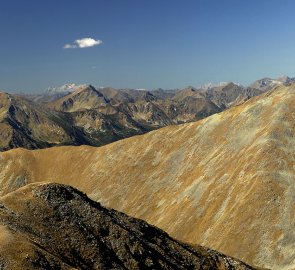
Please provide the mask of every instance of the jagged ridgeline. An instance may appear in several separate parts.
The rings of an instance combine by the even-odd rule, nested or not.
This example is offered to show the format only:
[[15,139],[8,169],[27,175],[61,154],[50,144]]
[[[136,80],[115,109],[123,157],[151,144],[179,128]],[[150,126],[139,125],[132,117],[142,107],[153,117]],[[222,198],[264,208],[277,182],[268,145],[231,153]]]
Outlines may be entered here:
[[295,226],[294,215],[295,165],[295,112],[295,84],[280,86],[244,103],[194,123],[166,127],[146,134],[118,141],[101,147],[77,146],[54,147],[40,150],[15,149],[0,153],[0,191],[3,196],[29,183],[42,181],[57,182],[72,185],[86,193],[89,197],[107,206],[144,220],[162,229],[178,240],[195,244],[201,244],[250,264],[273,269],[291,269],[295,267],[294,237],[293,230]]
[[278,80],[265,78],[254,83],[249,87],[243,87],[234,83],[226,83],[216,86],[210,85],[198,89],[191,87],[180,90],[164,90],[160,89],[151,91],[126,89],[117,90],[109,87],[105,88],[97,88],[87,85],[77,86],[69,84],[59,88],[50,88],[42,95],[31,95],[23,96],[4,93],[0,93],[0,151],[21,147],[30,149],[44,148],[59,145],[83,145],[99,146],[128,137],[141,134],[166,126],[196,121],[242,103],[251,98],[282,84],[291,83],[292,79],[285,77]]
[[165,233],[141,220],[129,217],[124,214],[111,209],[104,208],[98,203],[91,200],[85,195],[72,187],[58,184],[31,184],[5,196],[0,199],[0,268],[4,270],[21,270],[44,269],[48,270],[65,269],[162,269],[192,269],[249,270],[253,268],[237,260],[214,251],[200,246],[193,247],[175,240]]

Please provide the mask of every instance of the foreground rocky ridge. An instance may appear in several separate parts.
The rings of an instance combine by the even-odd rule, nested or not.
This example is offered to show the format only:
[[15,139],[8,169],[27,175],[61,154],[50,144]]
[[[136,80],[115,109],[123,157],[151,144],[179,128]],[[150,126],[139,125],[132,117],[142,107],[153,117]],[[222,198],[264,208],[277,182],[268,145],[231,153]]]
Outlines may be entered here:
[[198,246],[194,248],[171,238],[168,234],[140,220],[129,217],[122,213],[102,207],[99,203],[92,201],[85,195],[69,186],[57,184],[31,184],[1,198],[0,203],[0,269],[7,269],[21,270],[30,269],[121,269],[196,269],[249,270],[253,268],[239,261],[221,254],[215,251]]
[[292,232],[295,227],[294,208],[295,180],[295,143],[294,139],[295,121],[295,85],[283,86],[250,100],[243,104],[195,123],[167,127],[144,135],[127,139],[98,148],[84,146],[78,147],[62,147],[31,151],[20,149],[11,150],[0,154],[0,190],[3,195],[29,183],[40,181],[55,181],[72,185],[87,193],[91,198],[99,201],[107,206],[144,220],[163,229],[177,239],[194,244],[201,244],[238,258],[251,264],[276,269],[292,269],[295,265],[295,257],[294,248],[295,238]]

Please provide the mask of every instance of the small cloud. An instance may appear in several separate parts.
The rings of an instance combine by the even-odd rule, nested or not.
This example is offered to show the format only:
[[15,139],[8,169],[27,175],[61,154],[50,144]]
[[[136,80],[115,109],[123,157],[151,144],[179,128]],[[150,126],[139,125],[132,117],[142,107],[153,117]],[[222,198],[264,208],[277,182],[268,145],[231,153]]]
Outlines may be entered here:
[[64,50],[65,49],[77,48],[77,46],[76,45],[67,44],[64,46]]
[[96,46],[102,44],[102,41],[100,40],[96,40],[92,38],[82,38],[84,39],[79,39],[75,40],[72,44],[67,44],[62,48],[67,49],[82,48],[86,48]]
[[97,66],[93,66],[90,68],[95,69],[97,68]]

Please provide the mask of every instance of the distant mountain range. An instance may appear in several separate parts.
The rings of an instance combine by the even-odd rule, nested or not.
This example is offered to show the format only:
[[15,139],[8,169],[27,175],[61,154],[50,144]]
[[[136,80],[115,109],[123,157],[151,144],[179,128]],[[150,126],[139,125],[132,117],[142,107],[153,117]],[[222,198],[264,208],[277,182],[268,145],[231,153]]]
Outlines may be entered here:
[[[164,230],[177,239],[195,245],[202,245],[239,259],[251,265],[273,269],[295,269],[295,233],[295,194],[295,83],[286,85],[280,85],[259,96],[250,99],[240,105],[232,107],[201,120],[180,125],[171,125],[140,136],[136,136],[99,147],[83,146],[65,146],[34,150],[14,149],[0,153],[0,195],[3,199],[0,204],[0,221],[4,227],[0,232],[8,228],[35,241],[47,250],[54,250],[58,258],[63,255],[74,256],[70,250],[78,251],[76,243],[85,243],[83,239],[89,240],[76,258],[84,259],[83,250],[89,254],[96,251],[96,244],[102,239],[111,247],[110,252],[115,251],[116,243],[121,247],[122,228],[130,229],[129,223],[122,217],[111,219],[109,224],[101,228],[111,227],[121,221],[117,232],[107,233],[104,229],[99,235],[95,226],[98,222],[94,215],[88,215],[86,209],[96,212],[89,201],[83,199],[80,208],[75,191],[67,188],[54,186],[55,194],[50,193],[51,187],[39,187],[40,182],[55,182],[73,186],[84,192],[92,199],[131,216],[142,219]],[[194,100],[203,97],[203,93],[188,88],[174,95],[176,100],[181,101],[192,95]],[[99,96],[98,108],[105,104],[103,98],[92,89],[88,89],[92,94],[88,95],[91,105],[95,94]],[[159,233],[155,239],[159,240],[159,251],[165,247],[166,236]],[[63,247],[67,244],[71,245],[68,252],[54,249],[59,238]],[[174,248],[167,250],[167,256],[170,260],[171,251],[177,258],[180,250],[178,244]],[[141,250],[141,242],[137,242],[137,238],[133,238],[135,246],[145,254],[145,250],[150,250],[150,244]],[[120,251],[122,255],[129,246],[129,240],[133,233],[124,235],[127,244]],[[71,106],[66,108],[68,114],[77,113],[74,101]],[[144,234],[141,239],[147,243],[152,243]],[[98,242],[94,242],[90,232],[97,236]],[[12,248],[11,256],[19,256]],[[79,220],[78,232],[74,220]],[[87,104],[83,93],[83,107]],[[107,216],[109,212],[99,208]],[[132,104],[139,102],[148,103],[142,99]],[[59,106],[64,103],[50,103]],[[222,99],[223,104],[229,100]]]
[[[295,79],[284,75],[274,79],[266,77],[251,83],[247,88],[238,83],[228,82],[221,82],[217,84],[212,83],[208,83],[203,85],[199,87],[194,87],[190,86],[186,88],[193,88],[199,91],[204,92],[210,92],[215,91],[212,89],[221,89],[230,84],[233,84],[240,87],[244,89],[254,88],[263,92],[268,90],[276,86],[293,82]],[[86,87],[88,85],[77,85],[73,83],[69,83],[58,87],[50,87],[46,89],[43,93],[32,95],[24,95],[34,101],[41,102],[51,102],[62,97],[67,95],[82,87]],[[122,98],[128,96],[133,98],[128,100],[129,101],[134,101],[134,96],[136,97],[140,96],[139,91],[146,92],[151,92],[157,96],[163,94],[167,97],[171,97],[177,92],[182,90],[174,90],[158,89],[154,90],[138,89],[116,89],[120,91],[121,100],[122,102]],[[117,91],[113,92],[114,89],[110,87],[97,87],[97,90],[109,97],[114,97],[114,95],[117,95]],[[124,101],[127,101],[125,98]]]
[[95,146],[100,146],[124,138],[145,133],[166,126],[196,121],[234,106],[241,104],[250,98],[259,95],[280,85],[293,83],[294,79],[284,76],[275,80],[267,78],[256,81],[247,88],[235,83],[221,83],[217,85],[207,85],[202,88],[189,87],[179,90],[165,90],[161,89],[153,90],[115,89],[110,87],[96,88],[90,85],[81,85],[69,84],[59,87],[47,89],[44,93],[36,95],[16,95],[5,93],[0,93],[0,150],[7,150],[12,148],[21,147],[32,149],[48,147],[56,145],[79,145],[83,144]]

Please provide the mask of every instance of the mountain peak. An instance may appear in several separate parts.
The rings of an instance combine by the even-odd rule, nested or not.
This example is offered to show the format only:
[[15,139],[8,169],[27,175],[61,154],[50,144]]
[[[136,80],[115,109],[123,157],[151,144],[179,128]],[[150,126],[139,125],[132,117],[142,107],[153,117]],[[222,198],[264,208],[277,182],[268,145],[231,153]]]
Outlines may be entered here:
[[287,84],[291,82],[295,81],[295,78],[292,78],[286,75],[281,75],[283,76],[278,77],[276,80],[285,84]]
[[83,84],[85,85],[80,85],[78,88],[77,86],[74,92],[72,93],[75,94],[85,91],[83,92],[91,92],[100,93],[95,87],[90,84],[86,85],[88,84]]
[[108,99],[99,91],[93,86],[91,85],[81,85],[73,92],[49,104],[50,107],[56,109],[56,110],[72,112],[75,111],[79,111],[98,108],[102,106],[104,107],[109,103],[109,99]]
[[229,84],[230,84],[230,83],[239,85],[239,84],[231,82],[224,82],[214,83],[210,82],[205,84],[201,86],[200,85],[200,89],[205,90],[205,91],[210,89],[220,87],[224,87]]
[[50,87],[45,90],[45,93],[49,95],[53,95],[57,93],[62,93],[66,92],[67,93],[75,91],[79,86],[73,83],[69,83],[58,87]]

